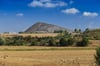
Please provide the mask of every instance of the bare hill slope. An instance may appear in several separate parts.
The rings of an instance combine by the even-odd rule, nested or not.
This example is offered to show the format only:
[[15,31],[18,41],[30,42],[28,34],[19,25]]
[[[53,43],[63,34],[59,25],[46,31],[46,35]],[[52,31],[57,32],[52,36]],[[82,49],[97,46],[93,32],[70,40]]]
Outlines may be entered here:
[[36,23],[30,27],[24,32],[28,33],[39,32],[47,32],[51,33],[55,31],[60,31],[61,30],[66,31],[64,30],[70,31],[67,29],[56,25],[50,24],[39,22],[37,23]]

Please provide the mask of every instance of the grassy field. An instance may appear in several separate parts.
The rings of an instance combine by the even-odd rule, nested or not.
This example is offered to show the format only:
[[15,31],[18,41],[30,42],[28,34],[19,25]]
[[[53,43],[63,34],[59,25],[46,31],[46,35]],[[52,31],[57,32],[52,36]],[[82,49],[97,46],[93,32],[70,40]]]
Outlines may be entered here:
[[[20,47],[16,46],[15,47],[13,46],[9,47],[7,46],[3,46],[1,47],[0,48],[0,66],[95,66],[95,61],[94,59],[95,51],[94,49],[96,48],[88,48],[90,47],[83,48],[81,47],[77,48],[73,47],[75,48],[70,47],[66,48],[67,47],[34,47],[18,46]],[[28,49],[32,49],[31,51]],[[10,49],[12,50],[7,50]],[[6,50],[3,50],[4,49]]]
[[95,50],[95,47],[51,47],[37,46],[1,46],[0,49],[0,51],[52,51],[50,50],[56,51],[69,50]]

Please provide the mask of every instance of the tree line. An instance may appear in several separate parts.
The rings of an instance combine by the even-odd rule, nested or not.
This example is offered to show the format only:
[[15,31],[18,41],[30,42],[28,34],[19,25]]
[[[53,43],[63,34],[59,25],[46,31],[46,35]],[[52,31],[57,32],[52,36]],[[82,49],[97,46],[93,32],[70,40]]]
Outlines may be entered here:
[[59,31],[62,33],[59,33],[59,35],[55,37],[33,37],[29,36],[25,37],[21,36],[9,37],[5,38],[1,37],[0,40],[0,46],[88,46],[88,38],[80,34],[76,35],[73,36],[72,34],[67,32],[68,31],[62,31],[64,32]]

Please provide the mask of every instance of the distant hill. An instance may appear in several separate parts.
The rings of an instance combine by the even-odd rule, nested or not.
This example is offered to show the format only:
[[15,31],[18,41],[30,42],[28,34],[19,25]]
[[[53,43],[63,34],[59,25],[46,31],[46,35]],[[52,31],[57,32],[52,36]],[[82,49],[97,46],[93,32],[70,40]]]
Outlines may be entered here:
[[32,33],[37,32],[41,33],[42,32],[46,32],[51,33],[55,31],[71,31],[67,29],[56,25],[44,23],[42,22],[38,22],[36,23],[30,27],[24,32],[27,33]]
[[89,31],[84,34],[88,36],[92,39],[100,39],[100,29],[92,29],[94,30],[89,30]]

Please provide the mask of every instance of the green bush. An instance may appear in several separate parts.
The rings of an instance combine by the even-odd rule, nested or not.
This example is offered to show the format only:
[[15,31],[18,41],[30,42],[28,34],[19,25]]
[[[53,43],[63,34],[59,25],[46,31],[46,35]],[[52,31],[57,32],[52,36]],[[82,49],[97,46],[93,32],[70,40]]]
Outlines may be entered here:
[[59,46],[67,46],[67,39],[65,38],[61,38],[59,42]]
[[15,41],[17,40],[10,38],[6,38],[6,40],[5,45],[8,46],[14,46],[16,42]]
[[25,46],[26,44],[27,43],[23,40],[16,40],[14,44],[16,45],[14,46]]
[[4,39],[2,38],[0,38],[0,45],[4,45],[5,43]]
[[76,46],[82,46],[80,47],[88,46],[89,42],[89,40],[88,39],[83,37],[82,40],[76,43]]
[[95,57],[97,66],[100,66],[100,48],[99,46],[96,50],[96,54]]
[[36,46],[37,42],[36,41],[32,41],[30,45],[31,46]]
[[57,46],[56,41],[54,38],[51,38],[48,42],[49,45],[47,46]]
[[76,41],[72,38],[70,38],[67,40],[67,44],[70,46],[74,44],[75,42]]

